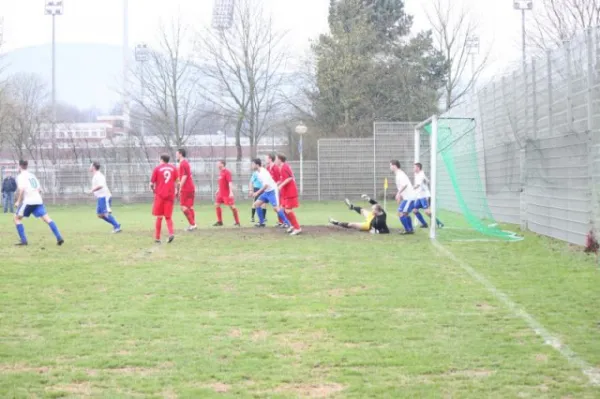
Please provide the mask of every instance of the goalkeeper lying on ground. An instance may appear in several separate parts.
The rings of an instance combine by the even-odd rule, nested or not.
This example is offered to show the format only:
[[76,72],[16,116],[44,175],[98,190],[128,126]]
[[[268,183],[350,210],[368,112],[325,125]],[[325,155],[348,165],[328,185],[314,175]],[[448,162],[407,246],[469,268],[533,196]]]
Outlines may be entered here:
[[372,205],[371,210],[365,209],[352,204],[349,199],[345,199],[345,202],[349,209],[355,211],[363,216],[366,220],[362,223],[352,223],[340,222],[330,218],[329,223],[333,225],[345,228],[358,230],[372,233],[373,234],[389,234],[390,232],[386,222],[387,216],[381,205],[366,195],[360,196]]

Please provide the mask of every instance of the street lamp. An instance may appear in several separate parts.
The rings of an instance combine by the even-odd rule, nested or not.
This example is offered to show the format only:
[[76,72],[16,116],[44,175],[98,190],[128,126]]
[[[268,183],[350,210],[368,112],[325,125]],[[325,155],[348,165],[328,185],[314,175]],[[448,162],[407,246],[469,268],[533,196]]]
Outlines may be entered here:
[[[140,101],[142,108],[142,112],[145,113],[144,105],[145,93],[145,64],[149,59],[149,50],[147,44],[142,43],[135,46],[135,59],[140,65],[140,75],[141,93],[141,97]],[[142,115],[141,120],[141,135],[144,136],[145,134],[145,117],[146,116]]]
[[308,129],[307,126],[300,122],[300,124],[296,126],[295,131],[299,136],[299,143],[300,165],[300,193],[302,196],[303,192],[303,136],[307,133]]
[[55,27],[56,23],[56,16],[63,15],[64,11],[63,1],[61,0],[56,1],[50,0],[46,0],[45,5],[45,15],[50,15],[52,18],[52,132],[53,154],[53,161],[56,162],[56,39],[55,35],[56,31]]
[[525,12],[533,10],[533,0],[513,0],[513,9],[521,11],[522,23],[522,53],[523,73],[526,69],[526,40],[525,17]]

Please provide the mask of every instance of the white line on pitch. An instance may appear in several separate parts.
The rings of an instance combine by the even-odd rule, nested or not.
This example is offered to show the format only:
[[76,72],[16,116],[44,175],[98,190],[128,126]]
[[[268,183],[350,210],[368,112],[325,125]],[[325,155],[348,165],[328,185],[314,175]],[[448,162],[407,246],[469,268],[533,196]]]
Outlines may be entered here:
[[517,316],[524,320],[533,331],[543,339],[545,344],[549,345],[557,351],[573,365],[577,367],[589,378],[589,382],[593,385],[600,385],[600,369],[594,368],[552,334],[534,318],[510,299],[507,295],[500,291],[488,280],[469,265],[459,259],[449,250],[435,240],[433,240],[434,246],[457,264],[473,278],[480,283],[492,294]]

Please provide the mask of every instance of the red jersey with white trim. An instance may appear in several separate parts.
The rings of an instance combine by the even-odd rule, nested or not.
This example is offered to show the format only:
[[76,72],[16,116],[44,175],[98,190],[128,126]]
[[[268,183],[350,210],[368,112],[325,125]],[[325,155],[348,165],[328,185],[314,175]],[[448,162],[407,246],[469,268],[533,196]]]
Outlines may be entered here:
[[278,183],[280,182],[280,169],[277,165],[273,164],[271,164],[266,168],[275,182]]
[[230,195],[230,184],[232,181],[232,175],[230,171],[226,168],[224,168],[220,171],[219,182],[218,180],[219,190],[219,196],[223,198],[229,197]]
[[175,183],[178,177],[177,169],[172,164],[161,164],[154,169],[150,182],[155,184],[155,195],[165,200],[175,200]]
[[180,190],[182,192],[195,192],[195,186],[193,182],[192,174],[190,165],[187,159],[183,159],[179,165],[179,178],[181,179],[185,176],[187,176],[186,180]]
[[280,170],[280,183],[290,178],[292,179],[285,185],[281,187],[280,192],[280,198],[294,198],[298,197],[298,192],[295,180],[294,175],[291,168],[287,163],[282,163]]

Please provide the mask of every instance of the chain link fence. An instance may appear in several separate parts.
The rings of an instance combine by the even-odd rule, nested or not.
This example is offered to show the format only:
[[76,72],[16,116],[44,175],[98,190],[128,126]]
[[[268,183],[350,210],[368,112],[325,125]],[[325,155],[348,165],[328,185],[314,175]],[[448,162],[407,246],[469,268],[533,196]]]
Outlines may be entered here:
[[598,29],[590,29],[558,49],[547,53],[545,57],[528,62],[526,67],[491,83],[463,103],[442,116],[475,118],[477,122],[476,145],[482,179],[485,183],[485,192],[492,212],[497,221],[519,224],[524,229],[576,244],[584,244],[587,232],[597,227],[600,215],[599,208],[600,149],[599,145],[600,101],[600,39]]

